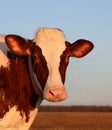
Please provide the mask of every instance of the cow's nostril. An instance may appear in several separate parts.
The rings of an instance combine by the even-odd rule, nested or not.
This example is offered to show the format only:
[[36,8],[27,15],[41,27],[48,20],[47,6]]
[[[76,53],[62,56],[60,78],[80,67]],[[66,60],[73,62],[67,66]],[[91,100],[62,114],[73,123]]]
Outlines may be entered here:
[[49,93],[53,96],[54,96],[54,92],[53,94],[52,90],[49,89]]

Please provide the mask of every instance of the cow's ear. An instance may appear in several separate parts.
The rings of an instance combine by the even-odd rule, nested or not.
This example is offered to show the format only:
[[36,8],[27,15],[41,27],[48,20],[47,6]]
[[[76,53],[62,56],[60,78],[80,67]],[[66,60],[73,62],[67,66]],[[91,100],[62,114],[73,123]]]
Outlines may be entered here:
[[21,37],[17,35],[6,35],[5,38],[6,43],[9,48],[14,54],[21,55],[30,55],[31,54],[31,50],[30,49],[28,40]]
[[71,45],[70,51],[71,55],[72,56],[76,56],[74,57],[80,58],[86,55],[87,54],[93,49],[94,45],[92,44],[93,43],[87,40],[81,39],[79,40],[78,40],[72,44]]

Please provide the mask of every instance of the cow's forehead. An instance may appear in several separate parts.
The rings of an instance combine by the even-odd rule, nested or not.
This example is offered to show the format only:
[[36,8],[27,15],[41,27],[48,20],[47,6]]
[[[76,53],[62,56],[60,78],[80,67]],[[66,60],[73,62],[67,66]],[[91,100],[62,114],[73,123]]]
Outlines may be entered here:
[[66,40],[64,35],[62,31],[58,29],[54,28],[40,28],[35,34],[34,40],[36,43],[42,50],[43,55],[47,58],[49,58],[53,56],[58,56],[62,54],[62,53],[65,49],[66,48],[65,43]]

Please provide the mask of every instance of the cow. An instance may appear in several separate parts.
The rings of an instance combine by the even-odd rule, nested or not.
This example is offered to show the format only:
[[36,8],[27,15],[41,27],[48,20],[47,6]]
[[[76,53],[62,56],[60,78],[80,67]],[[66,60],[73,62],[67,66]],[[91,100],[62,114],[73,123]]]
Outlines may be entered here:
[[84,56],[90,52],[94,47],[93,43],[89,41],[84,39],[80,39],[72,43],[68,42],[65,37],[63,31],[57,28],[52,28],[42,27],[37,30],[35,34],[33,39],[27,39],[20,36],[14,34],[2,35],[0,37],[0,130],[28,130],[30,127],[38,111],[38,109],[43,99],[53,102],[59,102],[65,100],[67,96],[67,93],[64,86],[66,71],[69,61],[69,57],[75,57],[80,58]]

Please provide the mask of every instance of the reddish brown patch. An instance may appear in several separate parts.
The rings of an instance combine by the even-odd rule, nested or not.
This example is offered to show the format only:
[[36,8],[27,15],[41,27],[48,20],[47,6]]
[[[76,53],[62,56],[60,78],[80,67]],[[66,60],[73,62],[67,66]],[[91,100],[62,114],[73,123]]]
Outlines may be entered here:
[[9,111],[9,108],[14,106],[15,105],[17,106],[17,110],[21,112],[19,113],[23,116],[24,113],[26,117],[26,121],[30,120],[29,119],[29,115],[30,111],[34,109],[36,105],[36,102],[38,97],[35,92],[33,88],[32,89],[31,81],[30,81],[28,69],[27,64],[27,57],[16,57],[15,59],[11,59],[10,62],[10,69],[9,69],[2,67],[4,66],[0,67],[0,118],[3,118],[4,114]]
[[47,65],[47,63],[44,56],[43,57],[42,51],[40,47],[35,47],[33,54],[33,63],[34,71],[41,86],[44,91],[45,84],[47,80],[49,73]]
[[65,45],[66,43],[66,49],[65,50],[60,57],[60,65],[59,69],[61,76],[63,84],[65,81],[66,69],[68,65],[69,61],[69,58],[70,54],[69,53],[70,49],[69,44],[66,40]]

